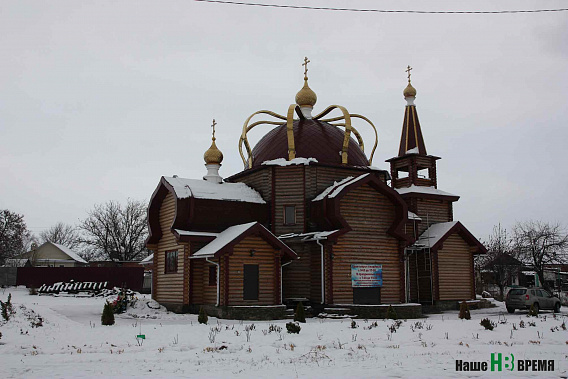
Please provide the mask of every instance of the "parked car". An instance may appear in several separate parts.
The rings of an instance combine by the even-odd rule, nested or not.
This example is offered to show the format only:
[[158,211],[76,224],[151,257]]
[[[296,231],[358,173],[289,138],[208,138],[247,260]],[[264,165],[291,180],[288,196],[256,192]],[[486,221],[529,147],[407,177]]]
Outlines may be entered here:
[[513,314],[516,309],[530,309],[533,305],[537,312],[541,309],[547,309],[552,310],[555,312],[560,312],[561,302],[559,298],[551,294],[546,290],[542,288],[534,288],[518,287],[510,290],[506,297],[505,304],[508,312]]

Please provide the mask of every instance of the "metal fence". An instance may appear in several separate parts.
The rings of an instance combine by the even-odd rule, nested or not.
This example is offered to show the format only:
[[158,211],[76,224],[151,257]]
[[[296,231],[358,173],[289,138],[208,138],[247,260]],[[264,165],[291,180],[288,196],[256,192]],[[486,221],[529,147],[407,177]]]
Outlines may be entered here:
[[17,275],[17,268],[15,267],[0,267],[0,286],[14,286],[16,285]]

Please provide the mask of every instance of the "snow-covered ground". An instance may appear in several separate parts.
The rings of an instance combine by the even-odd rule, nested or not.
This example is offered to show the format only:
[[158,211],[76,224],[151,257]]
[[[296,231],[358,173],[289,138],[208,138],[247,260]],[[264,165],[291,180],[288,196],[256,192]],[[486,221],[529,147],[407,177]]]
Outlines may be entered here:
[[[560,315],[553,316],[552,312],[542,312],[539,318],[529,318],[525,312],[508,315],[501,304],[496,308],[471,311],[472,319],[468,321],[458,319],[458,312],[452,311],[419,320],[403,321],[396,332],[391,333],[388,328],[395,323],[391,320],[356,320],[357,328],[351,328],[351,320],[331,320],[309,319],[298,334],[287,334],[284,321],[246,322],[209,318],[209,325],[198,324],[196,315],[179,315],[160,309],[150,309],[157,305],[146,296],[140,294],[137,306],[116,317],[115,326],[102,326],[100,320],[105,299],[75,297],[31,296],[25,288],[0,289],[0,299],[5,302],[10,292],[16,314],[6,323],[0,315],[0,377],[185,377],[262,378],[285,377],[335,378],[408,377],[500,377],[504,375],[527,377],[568,377],[568,331],[561,326],[568,324],[568,313],[565,307]],[[555,372],[514,372],[456,372],[456,360],[490,362],[491,353],[502,353],[503,358],[514,355],[516,361],[527,359],[553,359]],[[498,324],[494,331],[484,330],[479,321],[486,317]],[[38,314],[43,320],[43,326],[31,327]],[[135,337],[141,333],[147,337],[140,347]],[[246,329],[253,323],[255,328],[247,333]]]

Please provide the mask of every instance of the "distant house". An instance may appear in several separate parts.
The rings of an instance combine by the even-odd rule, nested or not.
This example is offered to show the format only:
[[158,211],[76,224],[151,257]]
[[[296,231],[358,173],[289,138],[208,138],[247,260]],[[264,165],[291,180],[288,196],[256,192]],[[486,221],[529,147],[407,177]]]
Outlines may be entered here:
[[15,257],[17,259],[28,259],[34,267],[79,267],[87,265],[87,262],[83,259],[75,252],[69,248],[62,245],[56,244],[48,241],[35,249]]

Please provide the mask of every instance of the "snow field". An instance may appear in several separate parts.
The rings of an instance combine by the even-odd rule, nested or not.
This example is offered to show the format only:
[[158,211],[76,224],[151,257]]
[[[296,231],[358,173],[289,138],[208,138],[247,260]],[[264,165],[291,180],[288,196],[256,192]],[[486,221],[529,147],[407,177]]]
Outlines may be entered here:
[[[198,324],[196,315],[180,315],[168,312],[145,295],[139,295],[137,305],[116,318],[115,326],[102,326],[100,320],[105,298],[75,297],[31,296],[25,288],[0,289],[0,299],[5,302],[10,292],[16,314],[6,323],[0,316],[0,377],[150,377],[249,378],[299,377],[320,378],[429,377],[501,377],[505,375],[517,377],[560,377],[568,375],[568,331],[562,328],[568,324],[568,315],[565,308],[559,316],[545,311],[537,318],[528,318],[526,312],[507,314],[502,303],[496,308],[471,311],[472,320],[459,320],[457,310],[417,320],[402,321],[397,329],[394,320],[356,320],[352,328],[352,319],[338,320],[309,319],[298,334],[287,334],[285,325],[289,320],[267,321],[247,321],[219,320],[210,316],[208,325]],[[555,359],[555,372],[455,372],[456,359],[471,361],[490,361],[490,353],[514,354],[516,359]],[[479,323],[485,316],[498,325],[493,331],[485,330]],[[43,326],[33,327],[39,317],[43,318]],[[135,338],[140,332],[147,337],[143,342]]]

